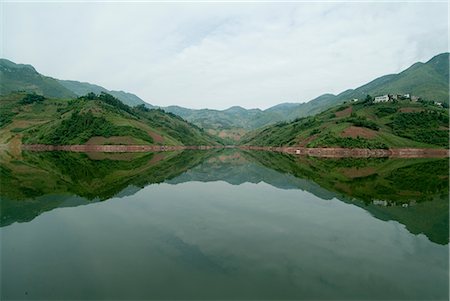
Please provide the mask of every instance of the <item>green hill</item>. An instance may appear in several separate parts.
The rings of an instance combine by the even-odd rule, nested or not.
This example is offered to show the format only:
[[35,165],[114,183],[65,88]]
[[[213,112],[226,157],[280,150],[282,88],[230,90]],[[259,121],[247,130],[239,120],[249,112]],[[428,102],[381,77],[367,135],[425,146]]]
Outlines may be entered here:
[[219,144],[219,139],[207,134],[203,130],[175,115],[161,110],[149,109],[144,106],[130,107],[111,95],[104,93],[98,95],[91,93],[83,97],[72,99],[47,99],[41,96],[34,94],[17,93],[0,97],[0,103],[2,107],[0,114],[0,143],[8,143],[19,140],[24,144],[68,145],[89,143],[94,144],[146,144],[169,145],[208,145]]
[[246,133],[251,130],[274,122],[274,120],[282,120],[281,116],[277,116],[277,114],[267,114],[263,111],[259,109],[243,109],[245,108],[235,106],[225,110],[202,109],[198,110],[189,109],[177,106],[170,106],[162,108],[166,111],[176,114],[200,127],[205,129],[209,133],[218,136],[226,141],[230,144],[234,144]]
[[329,94],[322,95],[308,102],[294,106],[291,104],[279,105],[265,111],[285,116],[283,120],[286,120],[313,115],[333,106],[352,99],[364,99],[368,94],[374,96],[386,94],[404,94],[408,93],[430,101],[436,101],[448,104],[449,100],[449,53],[442,53],[434,57],[425,63],[418,62],[400,73],[396,74],[392,74],[380,77],[362,86],[355,89],[349,89],[337,95]]
[[74,97],[77,95],[60,84],[56,79],[39,74],[31,65],[17,64],[5,59],[0,59],[0,95],[6,95],[12,92],[23,92],[34,93],[47,96],[47,97],[60,98],[65,98]]
[[[246,109],[239,107],[234,107],[224,110],[201,109],[197,110],[175,106],[161,107],[166,111],[177,115],[203,129],[210,134],[218,136],[230,144],[234,144],[242,138],[249,131],[282,121],[288,121],[322,112],[334,106],[353,99],[364,99],[368,94],[374,96],[385,94],[409,94],[420,97],[425,100],[442,102],[448,105],[449,93],[449,53],[444,53],[436,56],[425,63],[416,63],[402,72],[380,77],[358,88],[347,90],[337,95],[325,94],[305,103],[283,103],[265,110],[257,109]],[[16,64],[4,59],[0,59],[0,95],[6,95],[15,91],[33,92],[51,98],[71,98],[84,95],[90,92],[98,94],[102,92],[113,95],[124,103],[132,106],[143,105],[149,108],[155,108],[135,95],[121,91],[111,91],[97,85],[77,81],[59,80],[41,75],[31,66]]]
[[68,80],[60,80],[45,76],[37,72],[32,65],[17,64],[6,59],[0,59],[0,97],[13,92],[21,92],[34,93],[52,98],[68,98],[85,95],[91,92],[98,94],[104,92],[112,95],[120,100],[124,103],[131,106],[135,106],[143,104],[150,108],[153,107],[134,94],[122,91],[112,91],[100,86],[88,83]]
[[[286,121],[319,113],[331,107],[353,99],[363,99],[369,94],[373,96],[388,94],[410,94],[431,101],[436,101],[448,104],[449,98],[449,53],[443,53],[434,57],[426,63],[416,63],[401,73],[382,76],[358,88],[347,90],[337,95],[329,94],[322,95],[305,103],[283,103],[265,110],[255,109],[248,110],[234,107],[226,110],[211,110],[207,109],[195,110],[172,106],[163,109],[174,113],[199,126],[204,128],[212,133],[221,133],[232,138],[236,138],[236,132],[241,133],[281,121]],[[245,131],[237,131],[241,128]]]
[[91,92],[96,94],[100,94],[102,92],[107,93],[117,98],[127,105],[131,106],[144,105],[150,108],[154,108],[154,106],[150,105],[134,94],[122,91],[107,90],[106,88],[96,85],[85,82],[82,82],[70,80],[57,80],[60,84],[77,95],[78,96],[82,96],[87,94]]
[[334,107],[314,116],[299,118],[291,122],[283,122],[254,131],[243,137],[241,144],[264,146],[287,146],[322,147],[371,148],[371,149],[382,148],[411,147],[440,148],[449,146],[449,134],[448,130],[449,115],[447,110],[429,102],[424,101],[414,102],[407,100],[383,103],[374,103],[371,98],[363,101],[353,102]]

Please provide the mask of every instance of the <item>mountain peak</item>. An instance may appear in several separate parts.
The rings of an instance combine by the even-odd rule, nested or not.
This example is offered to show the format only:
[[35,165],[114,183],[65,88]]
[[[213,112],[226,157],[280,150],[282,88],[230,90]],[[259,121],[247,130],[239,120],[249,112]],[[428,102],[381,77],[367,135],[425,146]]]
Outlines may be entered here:
[[1,58],[0,59],[0,70],[9,69],[27,69],[37,73],[36,69],[32,66],[28,64],[17,64],[7,59]]
[[233,106],[223,111],[232,112],[237,112],[246,111],[246,109],[240,106]]

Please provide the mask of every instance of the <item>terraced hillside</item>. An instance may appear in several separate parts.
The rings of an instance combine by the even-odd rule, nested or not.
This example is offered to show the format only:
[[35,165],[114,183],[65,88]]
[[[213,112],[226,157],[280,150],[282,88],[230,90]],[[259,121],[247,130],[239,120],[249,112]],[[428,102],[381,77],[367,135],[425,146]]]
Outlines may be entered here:
[[68,99],[49,99],[35,94],[15,93],[0,98],[1,109],[0,114],[0,144],[13,143],[61,145],[88,144],[129,144],[182,145],[212,145],[219,144],[220,140],[206,133],[200,128],[173,114],[159,110],[149,109],[143,106],[129,107],[111,95],[104,93],[98,95],[91,93],[83,97]]
[[201,127],[211,131],[222,133],[225,137],[229,137],[233,140],[239,140],[243,132],[236,134],[240,128],[245,132],[282,121],[289,121],[301,117],[312,116],[332,107],[353,99],[364,99],[368,94],[375,96],[386,94],[408,94],[419,96],[428,101],[437,101],[448,105],[449,97],[449,53],[443,53],[435,56],[425,63],[418,62],[401,72],[382,76],[354,89],[348,89],[336,95],[332,94],[324,94],[303,103],[281,103],[265,110],[255,109],[247,110],[236,106],[223,111],[203,109],[195,110],[172,106],[165,108],[168,112],[172,112]]
[[242,140],[242,144],[246,145],[267,146],[283,146],[326,147],[366,148],[374,149],[379,148],[413,147],[422,148],[449,148],[449,131],[448,127],[449,117],[448,110],[426,101],[414,102],[408,100],[383,103],[375,103],[369,98],[363,101],[348,103],[334,107],[314,116],[299,118],[291,122],[283,122],[254,131],[246,135]]

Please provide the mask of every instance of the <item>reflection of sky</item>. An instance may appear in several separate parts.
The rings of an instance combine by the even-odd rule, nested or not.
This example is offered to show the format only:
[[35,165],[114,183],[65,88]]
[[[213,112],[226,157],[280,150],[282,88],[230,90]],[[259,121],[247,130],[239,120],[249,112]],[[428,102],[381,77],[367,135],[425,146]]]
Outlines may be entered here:
[[233,185],[239,185],[245,183],[257,183],[264,182],[278,188],[285,189],[297,189],[306,190],[321,198],[327,199],[331,199],[335,194],[323,188],[319,185],[311,180],[299,178],[292,175],[283,173],[263,166],[259,164],[248,162],[246,158],[244,162],[226,161],[215,164],[209,164],[207,161],[195,167],[188,170],[182,174],[172,179],[166,180],[165,183],[176,184],[192,181],[209,182],[220,181],[224,181]]
[[131,196],[74,208],[66,208],[45,213],[28,223],[16,224],[2,229],[2,269],[3,293],[19,296],[24,288],[28,289],[30,299],[52,290],[56,296],[107,298],[171,297],[220,298],[320,298],[345,299],[352,296],[358,299],[402,298],[417,299],[445,298],[448,293],[448,247],[432,243],[423,235],[412,235],[399,223],[378,220],[360,208],[335,200],[324,200],[301,190],[280,190],[264,183],[233,186],[223,182],[189,182],[176,185],[151,185]]

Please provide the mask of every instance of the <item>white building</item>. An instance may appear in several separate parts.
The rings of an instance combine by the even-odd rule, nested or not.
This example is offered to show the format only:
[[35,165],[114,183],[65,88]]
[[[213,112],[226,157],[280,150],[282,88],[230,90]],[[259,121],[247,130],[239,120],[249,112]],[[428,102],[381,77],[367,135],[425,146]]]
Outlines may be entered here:
[[389,101],[389,96],[387,95],[381,95],[383,96],[379,96],[375,97],[374,102],[374,103],[387,102]]
[[385,200],[374,199],[372,202],[374,205],[382,206],[386,206],[384,207],[388,206],[388,202]]

